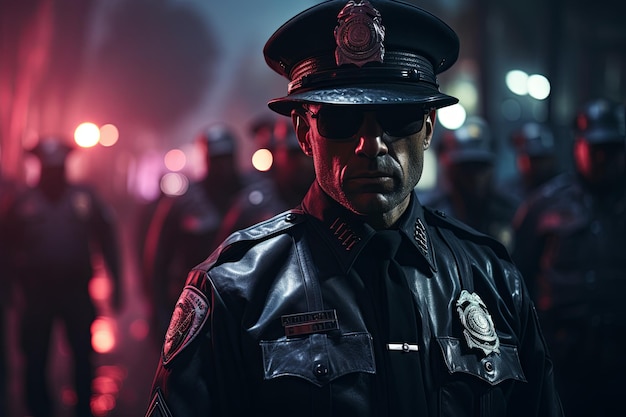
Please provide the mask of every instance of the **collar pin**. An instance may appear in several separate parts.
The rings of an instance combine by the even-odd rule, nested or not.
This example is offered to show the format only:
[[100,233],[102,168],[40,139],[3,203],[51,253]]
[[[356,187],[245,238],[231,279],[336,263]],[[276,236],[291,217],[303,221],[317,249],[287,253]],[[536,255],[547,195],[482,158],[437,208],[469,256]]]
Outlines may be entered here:
[[428,256],[428,242],[425,227],[421,220],[422,219],[417,218],[415,223],[414,238],[418,244],[419,248],[425,256]]

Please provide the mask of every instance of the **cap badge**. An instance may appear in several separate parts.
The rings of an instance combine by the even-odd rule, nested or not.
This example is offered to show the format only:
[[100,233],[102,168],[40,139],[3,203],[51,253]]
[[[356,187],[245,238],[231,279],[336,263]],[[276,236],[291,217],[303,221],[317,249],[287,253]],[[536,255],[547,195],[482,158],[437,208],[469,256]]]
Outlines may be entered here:
[[460,295],[456,303],[457,308],[464,330],[463,332],[469,347],[481,349],[486,356],[493,352],[499,353],[499,340],[491,317],[482,299],[475,293],[470,294],[467,290],[463,290]]
[[335,56],[337,66],[351,63],[360,67],[369,62],[383,62],[384,54],[384,43],[385,29],[383,25],[380,12],[376,9],[366,0],[350,0],[338,14],[338,24],[335,28],[334,34],[337,45]]

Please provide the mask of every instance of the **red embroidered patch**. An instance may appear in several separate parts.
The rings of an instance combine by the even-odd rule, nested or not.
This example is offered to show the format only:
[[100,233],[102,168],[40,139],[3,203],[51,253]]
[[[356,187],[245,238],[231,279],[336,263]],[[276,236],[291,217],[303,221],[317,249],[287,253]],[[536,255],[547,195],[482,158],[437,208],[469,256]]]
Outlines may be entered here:
[[203,326],[210,312],[210,305],[206,296],[193,286],[186,286],[183,290],[177,302],[166,334],[162,352],[162,361],[165,366],[193,340]]

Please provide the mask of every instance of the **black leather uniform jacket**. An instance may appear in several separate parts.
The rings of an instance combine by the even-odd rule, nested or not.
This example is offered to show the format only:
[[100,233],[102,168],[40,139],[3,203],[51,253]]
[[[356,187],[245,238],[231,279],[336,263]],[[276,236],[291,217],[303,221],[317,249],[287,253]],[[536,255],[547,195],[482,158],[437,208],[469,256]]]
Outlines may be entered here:
[[[175,310],[154,381],[148,416],[388,416],[384,371],[377,362],[381,349],[357,300],[358,291],[348,278],[349,272],[374,230],[331,200],[315,182],[299,208],[282,213],[269,220],[233,234],[204,263],[191,271]],[[560,402],[553,386],[552,366],[537,321],[535,312],[520,275],[509,260],[506,250],[492,239],[420,206],[415,194],[399,226],[414,251],[419,267],[405,270],[421,322],[418,354],[424,355],[425,370],[424,381],[430,416],[562,416]],[[477,322],[488,322],[490,314],[500,344],[498,353],[469,347],[456,302],[464,290],[480,297],[488,313],[474,316]],[[318,320],[330,310],[336,312],[338,329]],[[290,322],[304,334],[288,337]]]

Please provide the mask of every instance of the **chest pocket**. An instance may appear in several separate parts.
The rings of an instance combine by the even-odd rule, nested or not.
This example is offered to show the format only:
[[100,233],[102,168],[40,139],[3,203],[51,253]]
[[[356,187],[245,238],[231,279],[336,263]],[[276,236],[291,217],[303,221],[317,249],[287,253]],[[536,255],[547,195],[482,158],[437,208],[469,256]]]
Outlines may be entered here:
[[499,345],[500,353],[493,353],[481,359],[476,354],[468,354],[463,352],[461,346],[461,341],[456,338],[437,338],[438,342],[443,354],[446,365],[450,373],[456,373],[460,372],[473,375],[483,380],[491,385],[496,385],[508,379],[526,382],[526,379],[523,373],[516,346],[503,344]]
[[344,375],[351,373],[375,373],[375,363],[371,336],[367,333],[348,333],[337,337],[321,334],[314,334],[304,338],[284,339],[273,341],[261,341],[260,345],[262,349],[264,370],[264,378],[268,380],[285,376],[293,376],[302,378],[320,387]]

